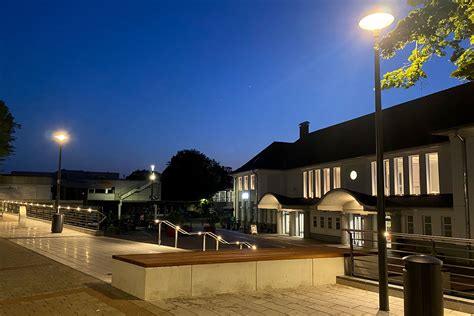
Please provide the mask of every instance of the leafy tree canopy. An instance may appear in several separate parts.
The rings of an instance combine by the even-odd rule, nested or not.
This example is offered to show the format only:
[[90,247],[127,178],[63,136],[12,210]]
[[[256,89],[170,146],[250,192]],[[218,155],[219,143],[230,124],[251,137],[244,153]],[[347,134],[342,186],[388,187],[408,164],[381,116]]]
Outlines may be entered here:
[[145,169],[141,169],[141,170],[138,169],[134,171],[131,174],[126,177],[126,180],[146,180],[148,179],[150,175],[150,171]]
[[162,195],[164,200],[179,201],[197,201],[210,198],[218,191],[232,187],[232,179],[230,175],[231,169],[228,167],[222,167],[219,163],[196,150],[182,150],[172,157],[167,167],[162,174]]
[[13,116],[10,112],[5,102],[0,100],[0,163],[7,157],[12,154],[13,154],[14,150],[13,142],[15,139],[14,134],[17,129],[20,128],[20,125],[16,123]]
[[398,22],[397,26],[382,39],[380,43],[381,54],[386,59],[394,57],[398,51],[403,50],[408,44],[416,44],[408,59],[408,63],[400,68],[385,74],[381,84],[384,89],[395,87],[409,88],[419,80],[428,77],[423,69],[424,64],[434,56],[443,57],[449,55],[449,60],[457,67],[450,76],[463,80],[474,80],[474,0],[407,0],[408,4],[414,8],[408,16]]

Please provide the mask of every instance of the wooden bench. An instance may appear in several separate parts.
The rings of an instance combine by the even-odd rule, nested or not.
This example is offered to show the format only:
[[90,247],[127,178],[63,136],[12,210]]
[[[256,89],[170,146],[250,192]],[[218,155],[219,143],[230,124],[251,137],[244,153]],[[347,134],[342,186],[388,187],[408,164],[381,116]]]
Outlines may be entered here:
[[335,284],[337,276],[344,275],[344,256],[348,250],[322,246],[321,247],[288,249],[269,249],[226,251],[188,252],[152,254],[113,255],[112,285],[128,293],[145,300],[152,300],[168,298],[197,296],[263,290],[277,288],[289,288],[301,286],[312,286],[326,284]]

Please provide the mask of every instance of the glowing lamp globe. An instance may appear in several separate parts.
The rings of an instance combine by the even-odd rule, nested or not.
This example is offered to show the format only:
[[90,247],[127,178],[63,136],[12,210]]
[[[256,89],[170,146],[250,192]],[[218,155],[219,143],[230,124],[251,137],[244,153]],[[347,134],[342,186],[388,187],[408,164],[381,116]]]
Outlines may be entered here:
[[58,131],[53,134],[53,138],[57,143],[61,144],[65,144],[69,140],[69,136],[67,132],[63,131]]
[[367,16],[360,20],[359,25],[362,29],[370,31],[378,31],[383,29],[387,27],[393,23],[394,19],[394,18],[391,14],[387,13],[374,13]]

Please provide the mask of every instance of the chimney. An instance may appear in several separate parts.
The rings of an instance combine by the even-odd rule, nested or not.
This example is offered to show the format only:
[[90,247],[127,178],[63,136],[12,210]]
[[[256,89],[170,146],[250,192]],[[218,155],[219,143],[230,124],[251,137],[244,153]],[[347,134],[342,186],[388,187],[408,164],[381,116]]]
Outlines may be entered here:
[[299,124],[300,134],[300,139],[304,138],[305,136],[309,134],[309,127],[310,123],[309,121],[305,121]]

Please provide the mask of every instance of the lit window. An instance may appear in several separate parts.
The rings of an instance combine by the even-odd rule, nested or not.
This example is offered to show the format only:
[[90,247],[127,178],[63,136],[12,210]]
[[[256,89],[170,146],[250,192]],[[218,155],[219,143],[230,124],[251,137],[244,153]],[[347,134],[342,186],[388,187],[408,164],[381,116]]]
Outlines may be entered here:
[[409,161],[409,178],[410,194],[413,195],[420,195],[421,193],[420,180],[420,167],[419,156],[417,155],[413,155],[408,157]]
[[303,173],[303,194],[304,198],[307,198],[308,197],[307,190],[307,173],[305,170]]
[[424,231],[422,232],[426,235],[432,235],[432,225],[431,216],[424,216],[423,219]]
[[253,173],[250,177],[250,188],[251,190],[255,190],[255,176]]
[[328,217],[328,229],[332,229],[332,217]]
[[342,187],[341,186],[341,168],[339,167],[334,167],[333,170],[333,187],[334,189]]
[[324,228],[325,224],[325,219],[322,215],[320,218],[320,228]]
[[430,194],[440,194],[439,181],[438,156],[438,153],[429,153],[427,154],[426,155],[426,166],[427,188],[427,193]]
[[403,164],[403,157],[398,157],[400,158],[394,158],[394,183],[395,195],[403,195],[404,193]]
[[443,231],[443,236],[448,237],[452,237],[452,226],[451,217],[442,217],[443,227],[442,225]]
[[313,176],[313,172],[311,169],[308,173],[308,196],[309,198],[313,198],[314,197],[313,190],[313,180],[314,180]]
[[250,178],[246,175],[245,177],[244,175],[244,184],[243,182],[244,190],[247,191],[248,189],[248,178]]
[[238,190],[241,191],[242,191],[242,177],[238,177]]
[[320,198],[321,196],[321,173],[320,169],[318,169],[314,171],[314,175],[315,179],[314,181],[315,185],[315,197]]
[[328,168],[324,168],[323,171],[323,194],[326,194],[329,190],[330,192],[330,169]]
[[414,232],[414,217],[412,216],[406,216],[406,232],[409,234],[413,234]]
[[371,164],[371,176],[372,182],[371,180],[372,188],[372,195],[375,196],[377,195],[377,174],[376,165],[376,161],[372,161]]
[[391,195],[390,194],[390,164],[388,159],[385,159],[384,162],[384,194],[387,196]]
[[335,221],[335,225],[337,230],[340,230],[341,226],[340,222],[340,218],[338,217],[336,217]]

